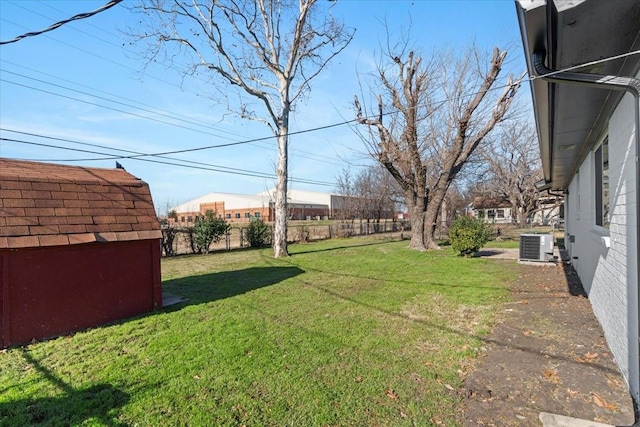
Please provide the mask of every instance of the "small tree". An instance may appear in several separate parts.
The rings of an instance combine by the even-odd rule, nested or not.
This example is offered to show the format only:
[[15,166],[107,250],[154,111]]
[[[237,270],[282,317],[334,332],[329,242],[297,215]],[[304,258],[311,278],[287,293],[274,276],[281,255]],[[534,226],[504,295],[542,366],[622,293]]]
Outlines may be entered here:
[[247,239],[251,247],[262,247],[268,245],[270,240],[270,228],[262,219],[256,219],[251,221],[247,229]]
[[450,228],[449,236],[453,250],[464,256],[469,256],[474,254],[489,241],[490,231],[482,220],[473,217],[461,216],[454,221]]
[[171,227],[165,227],[161,229],[162,235],[162,247],[166,256],[171,256],[175,255],[174,242],[179,229]]
[[197,218],[193,227],[193,240],[195,244],[195,251],[198,253],[208,253],[211,243],[220,241],[230,227],[223,218],[218,218],[211,212],[209,210],[203,218]]

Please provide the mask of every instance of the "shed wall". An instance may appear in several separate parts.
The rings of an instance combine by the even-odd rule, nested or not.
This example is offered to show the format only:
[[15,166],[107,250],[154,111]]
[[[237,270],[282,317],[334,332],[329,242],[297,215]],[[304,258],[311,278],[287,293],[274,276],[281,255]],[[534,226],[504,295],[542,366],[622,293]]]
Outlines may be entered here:
[[0,251],[1,279],[0,316],[2,317],[1,344],[7,346],[51,337],[76,331],[144,313],[162,306],[160,267],[160,245],[158,239],[135,241],[85,244]]

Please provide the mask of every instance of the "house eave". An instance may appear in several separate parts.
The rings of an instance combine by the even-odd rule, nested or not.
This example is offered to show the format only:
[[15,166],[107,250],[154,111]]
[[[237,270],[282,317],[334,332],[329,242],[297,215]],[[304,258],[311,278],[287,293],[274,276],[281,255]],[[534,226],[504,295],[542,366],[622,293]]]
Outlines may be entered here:
[[[536,74],[533,59],[534,53],[545,54],[545,67],[555,70],[561,70],[634,51],[640,48],[640,3],[617,0],[602,2],[598,0],[516,0],[516,6],[528,71],[532,79],[530,83],[545,181],[552,190],[565,190],[582,162],[606,130],[609,117],[622,96],[620,92],[549,82]],[[586,73],[595,73],[619,76],[633,76],[637,74],[640,62],[623,57],[617,59],[585,66],[572,71]]]

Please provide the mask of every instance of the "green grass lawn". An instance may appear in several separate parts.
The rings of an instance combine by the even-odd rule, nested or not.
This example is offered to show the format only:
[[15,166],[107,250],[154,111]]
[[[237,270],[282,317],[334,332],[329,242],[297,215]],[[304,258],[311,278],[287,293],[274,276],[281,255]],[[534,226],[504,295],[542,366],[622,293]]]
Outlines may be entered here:
[[491,240],[482,247],[486,248],[505,249],[515,249],[519,248],[519,240],[503,240],[499,241],[495,240]]
[[274,260],[269,249],[162,259],[164,291],[188,297],[190,301],[151,314],[69,336],[0,352],[0,425],[207,426],[395,426],[459,425],[461,397],[455,392],[482,344],[481,338],[495,320],[496,304],[506,298],[506,283],[515,277],[517,265],[455,256],[449,248],[438,252],[421,253],[409,250],[406,242],[357,237],[290,246],[291,258]]

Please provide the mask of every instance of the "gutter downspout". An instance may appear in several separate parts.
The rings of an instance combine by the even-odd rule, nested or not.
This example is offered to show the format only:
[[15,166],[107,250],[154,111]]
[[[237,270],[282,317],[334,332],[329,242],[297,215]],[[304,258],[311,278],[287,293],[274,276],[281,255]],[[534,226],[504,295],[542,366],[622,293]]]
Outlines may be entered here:
[[[637,351],[635,363],[640,365],[640,240],[640,79],[631,77],[556,71],[548,69],[544,63],[546,52],[533,53],[533,64],[537,77],[555,83],[568,83],[588,86],[601,89],[625,91],[634,95],[635,123],[635,149],[636,207],[636,277],[637,297],[635,314],[637,323],[636,338]],[[640,398],[634,398],[635,404],[635,422],[632,427],[640,427]],[[636,367],[640,373],[640,366]]]

